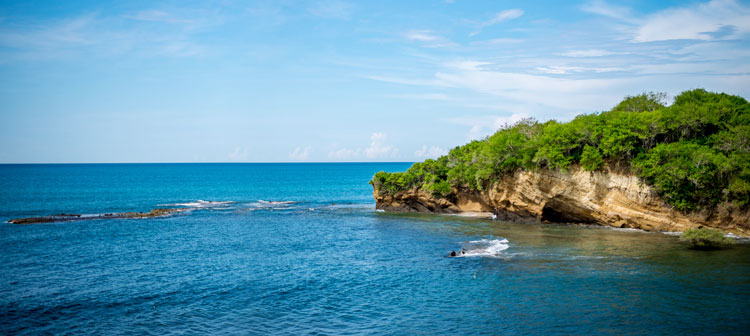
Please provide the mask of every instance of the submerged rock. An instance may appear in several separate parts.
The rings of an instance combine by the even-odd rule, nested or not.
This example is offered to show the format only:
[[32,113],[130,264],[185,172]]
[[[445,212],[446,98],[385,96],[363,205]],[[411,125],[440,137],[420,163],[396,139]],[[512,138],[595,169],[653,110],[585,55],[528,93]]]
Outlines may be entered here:
[[105,219],[109,219],[116,218],[120,219],[137,218],[150,218],[161,217],[188,210],[187,208],[159,208],[146,212],[125,212],[119,213],[89,214],[85,215],[79,214],[64,214],[36,217],[29,217],[9,220],[8,222],[14,224],[28,224],[47,223],[78,220]]

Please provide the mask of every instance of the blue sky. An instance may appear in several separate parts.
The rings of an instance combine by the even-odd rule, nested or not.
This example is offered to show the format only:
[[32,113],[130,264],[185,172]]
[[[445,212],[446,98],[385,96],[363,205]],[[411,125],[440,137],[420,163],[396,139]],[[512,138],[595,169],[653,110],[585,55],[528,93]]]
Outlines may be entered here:
[[501,125],[526,117],[567,120],[580,113],[608,110],[625,96],[648,91],[665,92],[672,96],[687,89],[700,88],[750,97],[750,4],[746,1],[544,1],[532,2],[444,0],[424,1],[229,1],[211,3],[183,1],[1,1],[0,11],[0,162],[269,162],[304,161],[413,161],[440,155],[452,147],[490,134]]

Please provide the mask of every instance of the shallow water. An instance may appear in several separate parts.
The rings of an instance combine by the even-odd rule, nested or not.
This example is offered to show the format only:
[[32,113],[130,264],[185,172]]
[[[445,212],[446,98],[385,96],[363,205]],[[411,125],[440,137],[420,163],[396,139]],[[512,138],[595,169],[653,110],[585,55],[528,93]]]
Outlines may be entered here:
[[[5,334],[337,334],[745,334],[750,322],[750,247],[746,243],[724,251],[690,251],[674,236],[587,226],[512,223],[450,216],[375,212],[368,180],[377,170],[398,171],[410,166],[403,163],[373,163],[369,164],[191,164],[139,165],[0,165],[0,220],[60,213],[95,213],[149,210],[160,205],[177,204],[194,209],[168,218],[96,220],[32,225],[0,224],[0,330]],[[468,250],[464,258],[448,258],[450,250]]]

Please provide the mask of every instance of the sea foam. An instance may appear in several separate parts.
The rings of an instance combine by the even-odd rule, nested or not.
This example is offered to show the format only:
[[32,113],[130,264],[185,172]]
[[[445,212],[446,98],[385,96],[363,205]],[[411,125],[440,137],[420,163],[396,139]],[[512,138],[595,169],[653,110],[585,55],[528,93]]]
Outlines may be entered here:
[[165,204],[162,206],[181,206],[195,208],[211,208],[220,207],[235,203],[234,201],[212,201],[199,200],[192,202],[179,203],[169,204]]
[[509,241],[504,238],[500,239],[484,239],[465,242],[461,243],[463,250],[459,253],[458,257],[472,257],[476,256],[499,257],[501,252],[509,248]]

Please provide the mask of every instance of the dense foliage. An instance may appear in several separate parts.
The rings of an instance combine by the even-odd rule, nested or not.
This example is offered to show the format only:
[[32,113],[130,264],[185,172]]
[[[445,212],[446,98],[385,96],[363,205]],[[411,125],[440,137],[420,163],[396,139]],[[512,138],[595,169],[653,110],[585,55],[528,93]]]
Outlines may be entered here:
[[454,148],[445,156],[415,164],[405,172],[394,173],[378,172],[371,181],[382,193],[393,193],[417,187],[431,192],[437,197],[450,197],[454,187],[481,191],[505,174],[518,170],[549,169],[565,170],[576,164],[589,172],[616,165],[629,168],[651,186],[669,203],[681,211],[691,211],[727,202],[743,207],[750,205],[750,105],[744,98],[697,89],[678,95],[671,106],[664,106],[664,94],[647,93],[626,98],[610,111],[581,115],[566,123],[551,121],[540,123],[532,119],[526,119],[504,128],[489,137]]
[[690,229],[686,231],[680,236],[680,240],[689,243],[691,248],[704,250],[719,249],[735,243],[732,239],[725,237],[721,231],[707,228],[696,228],[694,229]]

